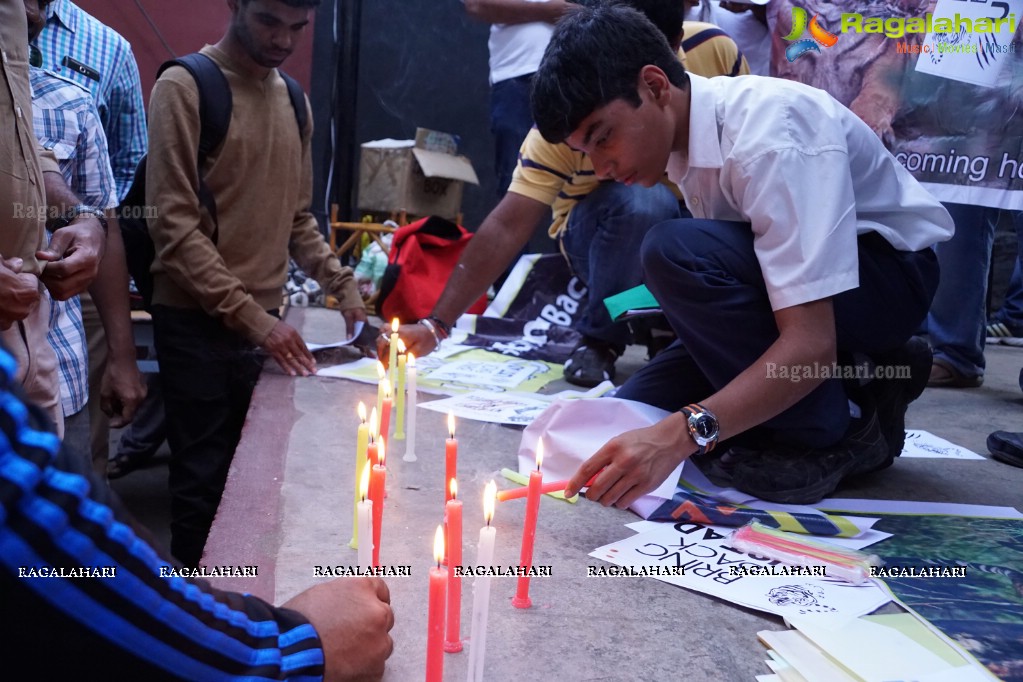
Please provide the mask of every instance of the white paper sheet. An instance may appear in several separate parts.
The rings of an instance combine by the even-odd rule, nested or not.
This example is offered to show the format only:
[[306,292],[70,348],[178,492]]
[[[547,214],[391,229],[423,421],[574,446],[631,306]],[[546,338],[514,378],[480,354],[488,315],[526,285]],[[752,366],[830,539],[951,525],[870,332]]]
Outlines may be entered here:
[[686,572],[679,576],[661,576],[657,579],[718,597],[742,605],[786,617],[802,617],[827,627],[834,627],[848,620],[873,611],[890,600],[889,594],[871,581],[857,586],[842,580],[799,576],[730,576],[730,566],[770,566],[778,563],[753,557],[728,547],[727,534],[733,529],[690,523],[685,524],[659,524],[657,528],[593,550],[590,556],[621,566],[682,566]]
[[923,430],[907,430],[905,443],[901,456],[909,458],[938,458],[972,460],[985,460],[983,456]]
[[353,344],[361,333],[366,323],[362,321],[356,321],[354,332],[352,338],[338,342],[326,344],[311,343],[307,341],[306,345],[309,351],[312,352],[323,349],[343,347]]

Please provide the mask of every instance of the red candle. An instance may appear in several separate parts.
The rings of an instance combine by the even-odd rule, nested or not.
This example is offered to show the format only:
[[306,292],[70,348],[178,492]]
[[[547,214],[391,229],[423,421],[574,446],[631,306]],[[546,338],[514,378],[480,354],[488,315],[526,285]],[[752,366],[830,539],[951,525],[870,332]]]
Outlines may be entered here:
[[[536,470],[530,473],[528,488],[526,510],[519,565],[528,569],[532,566],[533,551],[539,505],[541,496],[542,478],[541,468],[543,451],[542,440],[537,444],[536,461]],[[529,576],[518,577],[517,592],[511,603],[517,608],[528,608],[532,605],[528,594],[529,586]]]
[[391,393],[391,383],[386,377],[383,381],[384,391],[384,397],[382,403],[382,408],[380,418],[380,426],[379,435],[384,439],[390,439],[389,430],[393,401]]
[[461,579],[454,569],[462,564],[462,502],[457,499],[457,481],[452,479],[450,486],[451,499],[445,504],[447,536],[446,543],[449,573],[447,589],[447,624],[444,651],[451,653],[460,652],[463,647],[460,635]]
[[369,423],[369,442],[366,451],[366,466],[371,467],[377,463],[378,451],[377,441],[379,440],[377,433],[378,414],[375,408],[371,412]]
[[435,533],[434,552],[434,559],[437,567],[429,570],[428,629],[426,667],[426,682],[442,682],[443,676],[443,648],[445,617],[445,593],[449,570],[441,568],[441,563],[444,553],[444,535],[443,526],[438,526]]
[[378,463],[372,466],[370,482],[370,499],[372,503],[373,530],[372,534],[373,538],[373,566],[380,566],[379,553],[381,541],[382,518],[384,505],[386,473],[385,462],[385,441],[381,438],[378,453]]
[[445,461],[446,465],[445,484],[445,502],[449,501],[452,497],[451,492],[451,483],[455,479],[457,471],[457,452],[458,444],[455,435],[455,419],[453,413],[449,412],[448,419],[448,424],[450,437],[446,440],[445,447]]
[[[505,501],[527,497],[529,488],[527,485],[522,487],[500,491],[496,495],[497,501]],[[567,488],[569,480],[561,480],[542,484],[540,490],[542,494],[547,494],[561,492]],[[590,487],[599,473],[591,477],[583,487]]]

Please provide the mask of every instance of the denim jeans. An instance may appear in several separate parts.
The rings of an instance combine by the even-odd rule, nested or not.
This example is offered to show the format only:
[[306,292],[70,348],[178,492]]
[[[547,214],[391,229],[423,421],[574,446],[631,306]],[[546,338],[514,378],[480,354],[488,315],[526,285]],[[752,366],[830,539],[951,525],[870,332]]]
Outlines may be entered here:
[[1017,258],[1001,307],[992,316],[994,320],[1016,327],[1023,327],[1023,211],[1015,211],[1012,216],[1017,237]]
[[[711,220],[680,220],[660,224],[651,230],[642,245],[642,262],[646,283],[661,304],[678,340],[635,373],[617,392],[616,397],[640,401],[671,411],[710,396],[752,365],[780,335],[753,245],[753,231],[748,223]],[[939,277],[936,259],[930,248],[917,252],[899,252],[874,232],[858,237],[859,287],[833,296],[837,345],[840,357],[855,353],[880,354],[898,348],[908,340],[926,315]],[[849,423],[848,399],[842,381],[832,377],[793,406],[764,423],[758,434],[768,430],[774,442],[801,447],[828,447],[842,438]]]
[[663,183],[650,188],[603,182],[571,210],[561,242],[573,273],[588,286],[587,302],[573,326],[585,336],[623,347],[630,341],[630,333],[626,323],[613,323],[603,300],[643,283],[639,248],[653,225],[680,217],[679,201]]
[[955,234],[950,240],[938,243],[934,249],[941,267],[941,277],[927,321],[927,329],[935,358],[947,362],[960,373],[968,377],[983,376],[985,367],[984,353],[988,275],[991,258],[994,230],[998,209],[954,203],[943,203],[955,222]]
[[262,365],[263,355],[248,341],[202,311],[154,306],[152,312],[155,345],[158,353],[168,439],[172,455],[169,468],[169,485],[171,496],[171,553],[186,566],[196,566],[201,558],[206,539],[222,496],[228,472]]
[[530,105],[531,74],[501,81],[492,85],[490,106],[491,122],[491,129],[495,142],[495,168],[498,198],[503,197],[511,181],[521,146],[533,123]]

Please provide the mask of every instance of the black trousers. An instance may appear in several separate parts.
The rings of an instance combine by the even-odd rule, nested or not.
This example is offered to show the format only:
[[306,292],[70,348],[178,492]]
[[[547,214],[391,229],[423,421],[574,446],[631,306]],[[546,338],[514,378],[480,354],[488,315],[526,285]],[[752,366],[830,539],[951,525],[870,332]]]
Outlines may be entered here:
[[165,405],[168,440],[171,452],[169,487],[171,495],[171,553],[186,566],[197,566],[225,486],[227,474],[240,437],[252,394],[261,370],[264,354],[241,335],[226,328],[221,321],[200,311],[153,306],[154,339],[158,355]]

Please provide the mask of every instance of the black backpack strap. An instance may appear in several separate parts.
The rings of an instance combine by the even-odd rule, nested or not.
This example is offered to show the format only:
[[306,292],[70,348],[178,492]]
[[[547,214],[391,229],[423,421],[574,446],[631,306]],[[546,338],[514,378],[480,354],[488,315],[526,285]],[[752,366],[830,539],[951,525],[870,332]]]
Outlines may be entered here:
[[294,79],[282,71],[277,70],[285,82],[287,86],[289,96],[296,118],[298,126],[300,138],[304,137],[306,126],[308,122],[308,113],[306,102],[305,94],[300,84]]
[[205,207],[213,219],[214,232],[210,239],[216,244],[218,239],[216,199],[203,180],[202,170],[210,153],[221,145],[227,134],[230,122],[233,103],[230,87],[224,74],[212,59],[202,53],[193,53],[165,62],[158,70],[157,78],[168,68],[176,65],[186,69],[196,82],[199,94],[200,136],[197,159],[199,172],[199,184],[198,197],[200,204]]

